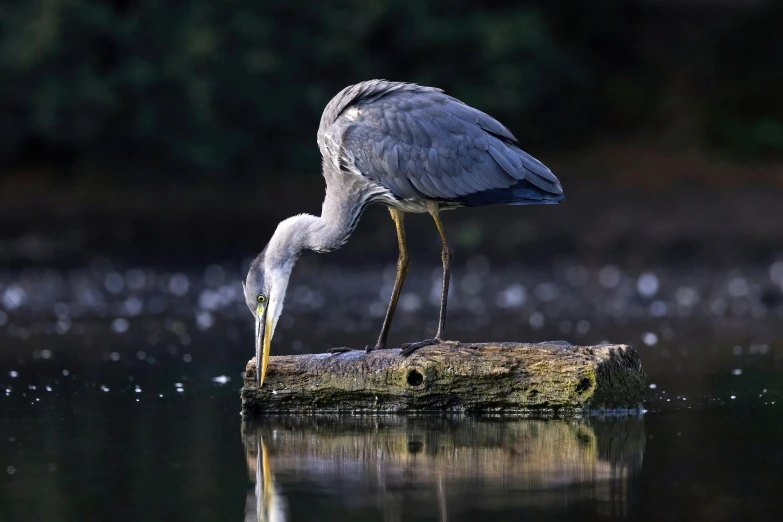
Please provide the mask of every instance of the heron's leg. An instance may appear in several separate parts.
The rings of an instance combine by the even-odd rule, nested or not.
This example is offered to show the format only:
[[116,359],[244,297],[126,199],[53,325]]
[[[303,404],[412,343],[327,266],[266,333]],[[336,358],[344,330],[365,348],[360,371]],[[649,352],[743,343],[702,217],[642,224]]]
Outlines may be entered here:
[[401,354],[405,356],[409,355],[421,347],[437,344],[445,344],[455,346],[459,346],[459,342],[455,341],[447,341],[443,340],[443,336],[445,329],[446,314],[451,268],[451,263],[453,259],[454,253],[449,247],[444,227],[439,215],[438,203],[428,203],[428,209],[434,220],[440,234],[442,241],[442,256],[443,271],[441,301],[437,333],[435,338],[415,343],[406,343],[400,346],[402,350]]
[[[404,226],[404,212],[390,207],[389,210],[396,227],[399,246],[399,256],[397,266],[397,272],[390,300],[377,343],[374,349],[382,349],[386,348],[387,339],[390,327],[396,308],[403,284],[408,272],[410,264],[410,260],[407,248]],[[368,346],[366,351],[370,351],[374,348]]]
[[[410,260],[407,248],[404,226],[404,214],[402,211],[389,207],[390,214],[395,223],[398,238],[399,248],[399,256],[397,266],[397,271],[393,290],[377,343],[374,347],[368,346],[364,347],[366,352],[379,349],[385,349],[390,327],[404,281],[409,270]],[[327,353],[337,354],[352,351],[350,347],[339,347],[335,348],[331,348]]]
[[448,243],[442,221],[440,219],[437,206],[434,206],[429,209],[439,231],[442,241],[442,255],[441,253],[443,267],[442,288],[441,302],[440,309],[438,327],[435,338],[441,340],[445,329],[446,313],[451,267],[451,262],[454,256],[454,251],[450,249]]

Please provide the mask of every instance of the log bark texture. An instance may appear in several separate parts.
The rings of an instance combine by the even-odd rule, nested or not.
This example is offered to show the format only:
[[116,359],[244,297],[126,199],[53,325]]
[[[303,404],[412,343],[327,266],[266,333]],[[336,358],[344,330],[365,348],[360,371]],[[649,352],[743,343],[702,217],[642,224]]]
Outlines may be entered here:
[[424,412],[428,411],[516,413],[554,411],[559,412],[640,408],[645,390],[645,376],[638,353],[628,345],[576,346],[554,343],[527,344],[511,343],[484,343],[453,347],[441,345],[422,348],[409,357],[401,357],[399,348],[367,352],[357,350],[340,354],[321,354],[272,357],[264,385],[260,390],[256,384],[255,357],[248,362],[242,394],[243,412]]

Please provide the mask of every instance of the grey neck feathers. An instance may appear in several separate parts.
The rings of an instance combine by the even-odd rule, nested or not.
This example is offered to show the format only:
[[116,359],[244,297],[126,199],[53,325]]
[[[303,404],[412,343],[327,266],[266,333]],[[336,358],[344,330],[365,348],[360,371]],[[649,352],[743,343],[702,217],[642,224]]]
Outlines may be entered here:
[[368,182],[356,174],[340,172],[335,169],[325,167],[324,176],[327,183],[325,199],[323,203],[321,216],[302,214],[286,219],[279,224],[267,248],[267,256],[282,256],[273,260],[283,264],[288,260],[295,262],[301,252],[306,249],[318,252],[328,252],[343,246],[355,228],[366,206],[381,194],[379,187]]

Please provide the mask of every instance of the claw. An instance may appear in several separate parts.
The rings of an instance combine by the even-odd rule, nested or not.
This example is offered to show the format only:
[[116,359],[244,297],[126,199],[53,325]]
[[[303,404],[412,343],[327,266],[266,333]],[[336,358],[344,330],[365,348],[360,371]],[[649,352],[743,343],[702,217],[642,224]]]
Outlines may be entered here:
[[341,347],[337,347],[327,350],[327,353],[332,354],[338,354],[345,353],[351,351],[353,351],[353,349],[345,346]]
[[401,354],[403,357],[407,357],[419,349],[427,346],[438,345],[445,345],[453,347],[457,347],[461,344],[457,341],[444,340],[438,338],[434,338],[414,343],[404,343],[399,346],[402,349]]

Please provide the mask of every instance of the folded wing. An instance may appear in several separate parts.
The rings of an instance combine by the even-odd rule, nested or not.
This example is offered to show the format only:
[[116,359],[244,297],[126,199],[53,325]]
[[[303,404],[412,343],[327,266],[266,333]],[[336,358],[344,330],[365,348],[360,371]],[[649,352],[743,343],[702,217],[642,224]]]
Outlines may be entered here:
[[384,186],[399,199],[423,198],[469,205],[555,203],[563,198],[563,190],[558,180],[546,166],[519,148],[518,142],[508,129],[488,115],[438,91],[409,91],[398,89],[364,100],[358,99],[349,107],[351,124],[347,125],[342,144],[344,153],[364,176]]

